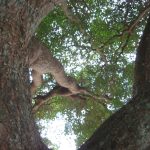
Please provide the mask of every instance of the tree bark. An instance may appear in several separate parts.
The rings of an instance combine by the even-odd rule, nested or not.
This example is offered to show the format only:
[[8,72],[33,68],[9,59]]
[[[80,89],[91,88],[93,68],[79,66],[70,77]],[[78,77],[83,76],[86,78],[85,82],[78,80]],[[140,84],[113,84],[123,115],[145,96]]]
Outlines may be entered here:
[[150,148],[150,93],[150,40],[150,20],[149,18],[138,48],[137,53],[135,68],[135,75],[134,94],[132,100],[125,106],[113,115],[98,128],[89,140],[88,140],[78,149],[81,150],[149,150]]
[[46,150],[48,149],[42,142],[34,121],[32,114],[31,96],[29,88],[29,82],[28,63],[26,60],[26,58],[29,54],[27,50],[28,43],[36,28],[42,19],[48,12],[54,8],[54,5],[61,1],[54,0],[50,2],[49,0],[29,0],[21,0],[19,1],[13,0],[9,1],[0,1],[0,15],[1,13],[0,24],[1,41],[0,48],[0,149],[3,150]]

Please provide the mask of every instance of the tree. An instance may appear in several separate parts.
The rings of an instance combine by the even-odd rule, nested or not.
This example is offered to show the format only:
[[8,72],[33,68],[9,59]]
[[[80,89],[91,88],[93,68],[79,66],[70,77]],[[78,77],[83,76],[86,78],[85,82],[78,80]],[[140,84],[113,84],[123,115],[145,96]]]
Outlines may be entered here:
[[0,113],[0,146],[2,150],[11,149],[11,150],[18,149],[42,149],[40,150],[48,149],[42,142],[38,132],[35,125],[31,111],[31,96],[29,86],[28,64],[26,59],[28,55],[27,45],[31,38],[36,28],[40,22],[43,17],[55,6],[55,2],[43,1],[23,1],[25,0],[18,1],[12,0],[14,1],[1,1],[1,47],[1,51],[0,59],[1,63],[0,78],[0,96],[1,94],[0,103],[1,106]]
[[[54,1],[50,2],[46,0],[42,2],[38,1],[22,1],[1,2],[1,21],[2,45],[0,58],[1,62],[0,81],[1,88],[0,92],[1,96],[0,102],[1,104],[0,139],[0,143],[1,149],[48,149],[42,142],[35,125],[32,113],[33,112],[32,105],[31,96],[29,88],[29,75],[28,71],[29,65],[33,67],[33,75],[37,78],[37,82],[33,82],[33,87],[37,87],[41,81],[40,80],[38,72],[39,67],[35,66],[38,64],[35,60],[39,60],[42,53],[46,48],[38,42],[41,46],[38,54],[34,55],[32,52],[35,43],[32,37],[36,28],[44,16],[46,16],[50,10],[54,8],[54,5],[62,2],[61,6],[67,16],[74,25],[79,27],[79,31],[84,35],[86,41],[90,41],[92,47],[98,51],[99,46],[96,39],[98,38],[97,34],[92,34],[94,40],[89,39],[90,32],[85,32],[86,27],[85,26],[86,22],[79,22],[83,19],[82,15],[78,19],[77,7],[75,2],[71,1],[71,6],[75,6],[75,10],[76,16],[72,15],[72,11],[66,7],[66,3],[62,1]],[[80,149],[146,149],[149,145],[149,124],[148,126],[149,119],[148,115],[149,109],[149,81],[148,83],[149,67],[148,63],[149,55],[148,51],[149,47],[148,43],[149,31],[149,21],[143,35],[140,45],[138,49],[135,73],[134,95],[132,101],[130,102],[106,121],[95,133]],[[97,99],[97,97],[87,90],[76,83],[74,79],[66,76],[60,63],[51,56],[52,63],[55,62],[58,64],[59,68],[51,68],[51,72],[55,78],[59,85],[59,86],[45,96],[61,95],[73,98],[84,99],[84,95]],[[120,35],[117,36],[121,37],[125,33],[131,33],[131,32],[139,22],[139,17],[140,19],[144,16],[141,12],[137,19]],[[43,96],[37,96],[36,99],[41,99],[35,104],[35,108],[43,103]],[[149,5],[145,1],[146,6],[143,12],[143,14],[149,11]],[[125,34],[127,41],[125,44],[121,45],[122,50],[127,44],[130,36]],[[90,31],[95,31],[96,28],[94,23]],[[112,41],[106,37],[106,45]],[[102,53],[102,60],[106,61],[104,53]],[[63,73],[57,74],[57,69]],[[82,14],[85,13],[83,8],[82,10]],[[91,0],[87,4],[93,3]],[[97,25],[100,23],[95,20]],[[106,100],[105,95],[102,99]],[[113,38],[118,34],[114,34]],[[144,54],[140,52],[144,50]],[[100,35],[105,37],[105,34]],[[45,73],[44,71],[39,73]],[[108,129],[110,130],[108,134]],[[36,57],[29,57],[34,56]]]

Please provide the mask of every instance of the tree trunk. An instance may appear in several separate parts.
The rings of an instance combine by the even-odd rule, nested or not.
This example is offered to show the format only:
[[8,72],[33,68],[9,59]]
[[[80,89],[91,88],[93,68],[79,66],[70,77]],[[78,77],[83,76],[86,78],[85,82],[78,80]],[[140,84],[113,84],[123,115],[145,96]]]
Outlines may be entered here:
[[30,87],[29,82],[28,63],[26,58],[29,54],[26,48],[36,28],[44,16],[53,8],[55,4],[62,0],[54,0],[50,3],[49,0],[19,0],[21,1],[12,0],[10,1],[0,1],[0,12],[1,16],[0,21],[1,42],[0,47],[0,149],[3,150],[46,150],[48,149],[42,142],[34,121],[32,114],[31,105],[31,96],[29,88]]
[[81,150],[149,150],[150,148],[150,19],[148,19],[148,22],[144,31],[137,53],[135,68],[135,77],[134,92],[132,100],[125,106],[113,115],[98,128],[89,140],[88,140],[78,149]]

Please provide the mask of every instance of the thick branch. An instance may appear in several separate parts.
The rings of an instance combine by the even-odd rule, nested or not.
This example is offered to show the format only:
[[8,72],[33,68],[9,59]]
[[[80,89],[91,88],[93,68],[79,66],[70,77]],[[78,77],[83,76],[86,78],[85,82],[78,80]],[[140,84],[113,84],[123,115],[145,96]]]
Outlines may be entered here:
[[[40,41],[35,38],[32,38],[32,40],[29,46],[30,52],[29,59],[30,63],[30,67],[34,70],[34,76],[33,83],[35,79],[36,80],[40,81],[39,76],[45,73],[51,73],[54,77],[56,81],[59,85],[68,89],[74,94],[80,93],[80,89],[75,80],[72,78],[68,76],[67,76],[61,63],[55,58],[53,56],[47,47],[43,45]],[[35,86],[39,86],[41,84],[40,82]]]
[[52,98],[52,97],[57,96],[61,96],[74,100],[87,100],[85,99],[90,98],[94,100],[96,101],[94,102],[98,102],[100,103],[104,106],[106,107],[106,103],[108,103],[110,99],[109,97],[103,96],[99,97],[101,96],[96,96],[88,91],[84,88],[81,88],[80,86],[80,93],[76,94],[73,94],[73,93],[69,91],[69,89],[59,86],[55,86],[57,87],[54,87],[51,91],[44,95],[38,95],[34,98],[35,102],[35,103],[32,110],[33,113],[37,112],[38,109]]
[[[48,13],[54,9],[55,7],[56,6],[64,2],[66,0],[40,0],[42,1],[38,0],[28,0],[25,6],[25,7],[27,6],[31,6],[28,9],[29,13],[30,11],[32,15],[27,16],[27,23],[29,24],[24,23],[24,28],[26,29],[27,33],[26,40],[25,38],[26,43],[28,43],[31,37],[34,33],[40,23],[44,17],[48,15]],[[25,15],[24,11],[21,18],[23,20],[25,20],[26,13]],[[31,25],[32,23],[32,27]]]
[[150,84],[150,18],[149,18],[145,29],[138,48],[137,53],[135,69],[135,77],[134,90],[134,94],[133,92],[134,96],[135,96],[140,93],[146,92],[150,92],[150,88],[149,90]]
[[57,87],[54,87],[51,91],[44,95],[38,95],[34,98],[35,102],[35,103],[32,110],[33,113],[37,112],[38,109],[52,98],[52,97],[57,96],[61,96],[75,100],[73,99],[80,99],[84,100],[77,94],[75,95],[71,93],[68,89],[60,86],[55,86]]
[[35,103],[32,110],[33,113],[37,112],[38,109],[52,98],[52,97],[57,96],[63,96],[67,97],[72,95],[72,93],[66,88],[58,86],[57,86],[55,87],[51,90],[51,91],[44,95],[38,95],[33,99],[35,99]]
[[52,74],[55,79],[60,86],[60,87],[55,88],[44,96],[38,96],[34,99],[36,99],[36,102],[33,108],[33,112],[37,111],[38,108],[42,105],[46,103],[50,98],[54,96],[59,96],[57,95],[68,97],[73,99],[77,98],[82,99],[84,98],[78,95],[81,94],[82,94],[87,96],[95,100],[97,100],[104,105],[107,103],[108,98],[104,97],[96,96],[88,91],[84,88],[82,88],[76,83],[75,79],[71,78],[72,77],[67,76],[61,63],[54,57],[53,56],[47,47],[42,44],[39,40],[34,37],[33,37],[31,42],[29,46],[30,53],[29,58],[30,66],[33,70],[32,71],[33,82],[32,85],[32,91],[35,91],[39,85],[40,86],[42,83],[41,77],[43,73],[48,73]]

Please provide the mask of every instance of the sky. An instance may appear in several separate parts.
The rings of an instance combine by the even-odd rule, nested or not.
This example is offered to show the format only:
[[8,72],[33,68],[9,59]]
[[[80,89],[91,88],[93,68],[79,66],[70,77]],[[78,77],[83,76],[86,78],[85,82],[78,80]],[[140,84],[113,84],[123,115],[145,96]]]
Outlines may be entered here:
[[57,114],[57,119],[56,119],[52,121],[50,120],[51,121],[46,121],[42,120],[40,123],[46,128],[43,130],[42,131],[42,137],[45,137],[49,139],[53,144],[58,146],[59,148],[59,150],[76,150],[75,141],[76,137],[74,133],[70,132],[70,134],[69,135],[65,135],[64,131],[66,122],[64,116],[63,116],[59,114],[58,116]]

